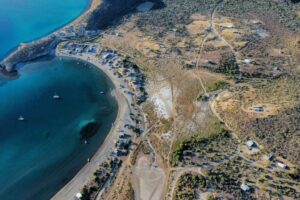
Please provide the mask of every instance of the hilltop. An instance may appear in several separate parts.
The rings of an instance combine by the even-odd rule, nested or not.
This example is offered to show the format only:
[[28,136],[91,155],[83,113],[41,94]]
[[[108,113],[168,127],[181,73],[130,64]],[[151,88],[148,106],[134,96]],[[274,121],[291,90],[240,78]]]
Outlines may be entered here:
[[[299,166],[300,159],[298,154],[300,145],[299,124],[299,117],[300,29],[300,5],[295,2],[250,0],[222,1],[207,0],[203,1],[161,0],[149,12],[136,12],[124,16],[122,20],[111,26],[96,41],[103,45],[127,55],[139,66],[146,78],[146,89],[149,98],[142,106],[147,118],[148,127],[153,127],[138,145],[132,156],[118,175],[115,182],[108,191],[105,199],[120,199],[133,198],[138,190],[157,192],[165,199],[217,199],[222,197],[230,199],[263,199],[272,197],[276,199],[281,197],[296,199],[300,197]],[[135,169],[140,166],[142,161],[149,166],[156,166],[164,172],[165,180],[157,183],[164,191],[153,190],[141,182],[144,178],[141,172],[137,173]],[[249,141],[255,145],[248,146]]]

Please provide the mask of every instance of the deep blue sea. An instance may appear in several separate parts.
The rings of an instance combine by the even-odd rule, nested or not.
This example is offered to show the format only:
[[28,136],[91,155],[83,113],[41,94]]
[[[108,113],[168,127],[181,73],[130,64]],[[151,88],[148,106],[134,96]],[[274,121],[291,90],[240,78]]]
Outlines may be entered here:
[[[19,77],[14,80],[0,80],[0,87],[0,193],[0,199],[10,200],[33,199],[41,200],[49,198],[73,177],[78,171],[97,150],[109,131],[117,113],[117,104],[115,100],[110,94],[112,87],[110,80],[97,67],[72,59],[66,59],[55,58],[29,64],[21,68]],[[93,120],[103,124],[96,135],[89,139],[87,144],[80,140],[80,129],[83,122]],[[61,96],[60,100],[52,99],[55,93]],[[19,114],[24,117],[24,121],[18,121]],[[101,94],[102,90],[106,94]]]
[[[94,66],[77,60],[64,58],[46,58],[26,65],[20,69],[18,77],[12,78],[0,76],[0,200],[46,200],[52,196],[71,179],[97,150],[108,133],[117,114],[117,101],[109,94],[113,87],[111,82],[106,75]],[[56,29],[79,15],[87,6],[87,0],[0,0],[0,55],[4,55],[21,41],[28,41],[42,36]],[[89,139],[87,144],[80,140],[80,129],[83,123],[92,120],[102,124],[96,135]],[[52,99],[54,94],[61,95],[61,100]],[[18,121],[20,115],[24,117],[24,121]]]

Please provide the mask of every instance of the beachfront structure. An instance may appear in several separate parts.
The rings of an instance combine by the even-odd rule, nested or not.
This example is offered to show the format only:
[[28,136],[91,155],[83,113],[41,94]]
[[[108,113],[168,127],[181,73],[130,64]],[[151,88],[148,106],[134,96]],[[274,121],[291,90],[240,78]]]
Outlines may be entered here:
[[81,200],[82,198],[82,194],[81,193],[77,193],[74,198],[74,200]]
[[97,48],[94,46],[88,46],[87,52],[92,53],[96,53],[97,52]]
[[79,25],[75,27],[75,31],[78,36],[84,36],[85,34],[85,30],[84,25],[80,24]]
[[131,141],[129,138],[125,139],[127,138],[122,138],[118,140],[116,144],[116,146],[120,149],[128,149],[129,145],[130,145]]
[[67,50],[72,52],[73,53],[86,53],[92,55],[96,55],[96,54],[98,51],[99,46],[95,44],[83,43],[85,44],[81,43],[72,42],[68,42],[63,45],[62,50]]
[[101,31],[90,30],[86,30],[85,33],[86,36],[97,36],[100,32]]
[[79,47],[78,46],[75,50],[76,53],[82,53],[83,51],[83,49]]
[[73,32],[74,31],[74,27],[72,26],[67,26],[65,29],[66,32],[69,33]]
[[125,133],[120,133],[119,138],[121,139],[125,139],[131,136]]
[[124,153],[123,151],[119,149],[115,149],[112,154],[114,156],[120,156],[124,155],[125,151]]
[[106,60],[108,60],[112,59],[115,55],[110,52],[105,52],[102,54],[102,58]]
[[58,33],[58,37],[62,39],[71,39],[77,36],[76,35],[74,32],[67,33],[69,32],[62,31]]

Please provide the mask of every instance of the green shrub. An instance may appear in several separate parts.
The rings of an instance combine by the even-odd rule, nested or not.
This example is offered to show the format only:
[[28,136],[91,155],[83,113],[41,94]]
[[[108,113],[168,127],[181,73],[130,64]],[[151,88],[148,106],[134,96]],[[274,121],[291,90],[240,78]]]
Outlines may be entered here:
[[216,91],[221,89],[225,89],[229,88],[230,84],[227,82],[222,80],[220,81],[214,82],[211,84],[207,86],[207,92],[209,92]]

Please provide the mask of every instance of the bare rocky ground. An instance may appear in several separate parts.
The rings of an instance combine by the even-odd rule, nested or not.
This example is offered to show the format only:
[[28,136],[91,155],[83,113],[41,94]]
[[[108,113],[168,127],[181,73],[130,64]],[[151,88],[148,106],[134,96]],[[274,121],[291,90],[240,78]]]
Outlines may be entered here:
[[133,168],[132,182],[135,193],[135,199],[140,200],[151,200],[162,199],[163,197],[164,188],[165,180],[165,174],[163,170],[157,167],[152,166],[149,162],[146,157],[141,157],[137,162],[137,163]]

